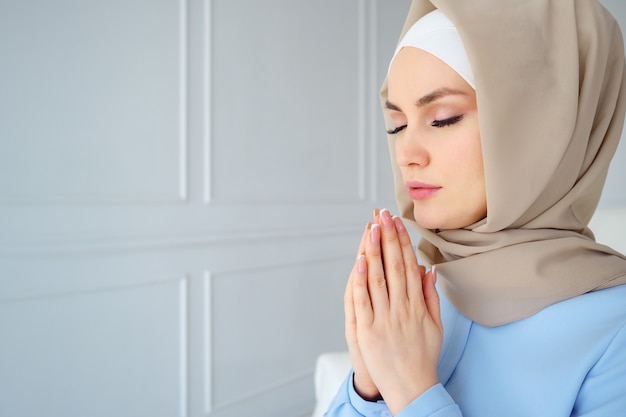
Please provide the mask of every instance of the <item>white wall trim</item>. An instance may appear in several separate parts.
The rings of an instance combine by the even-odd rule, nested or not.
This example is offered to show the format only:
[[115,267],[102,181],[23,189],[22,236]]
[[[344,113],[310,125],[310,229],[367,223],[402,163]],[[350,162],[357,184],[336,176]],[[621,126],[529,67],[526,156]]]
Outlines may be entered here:
[[203,104],[202,108],[203,132],[203,181],[204,187],[203,194],[203,200],[205,204],[211,203],[212,197],[212,99],[212,48],[212,0],[203,0],[203,19],[204,29],[202,46],[203,44],[203,72],[202,76],[203,82]]
[[370,201],[374,202],[378,201],[379,197],[378,183],[379,171],[378,159],[379,131],[378,115],[380,110],[378,96],[379,91],[377,66],[378,50],[377,40],[378,38],[378,13],[377,0],[370,0],[369,5],[369,25],[368,32],[369,36],[368,40],[369,46],[369,59],[367,63],[369,70],[369,80],[367,92],[370,99],[366,101],[369,104],[368,109],[368,138],[370,146],[370,161],[371,167],[368,179],[371,188],[370,197]]
[[359,236],[362,232],[362,228],[311,228],[299,230],[269,230],[237,232],[210,232],[198,234],[161,237],[149,237],[142,239],[113,239],[104,241],[82,240],[63,242],[54,241],[38,243],[21,244],[17,242],[3,242],[0,246],[0,257],[38,258],[42,256],[46,258],[57,257],[70,257],[90,255],[100,255],[125,254],[157,250],[205,247],[222,244],[243,243],[251,243],[261,241],[277,241],[313,238],[326,238],[331,239],[343,236]]
[[212,359],[213,355],[212,342],[213,329],[212,324],[212,276],[211,271],[205,270],[203,276],[203,365],[203,405],[205,414],[211,414],[213,407],[213,370]]
[[188,111],[187,105],[188,95],[188,50],[189,46],[188,37],[188,11],[187,0],[179,0],[179,100],[179,165],[180,169],[179,174],[179,198],[184,201],[187,199],[188,185]]
[[358,19],[357,28],[358,26],[358,73],[357,77],[358,81],[358,125],[357,129],[358,139],[358,165],[359,190],[358,195],[360,201],[365,201],[366,197],[366,163],[366,153],[367,133],[366,129],[367,111],[367,99],[368,94],[367,83],[367,46],[368,42],[367,31],[366,0],[359,0],[357,13]]
[[188,278],[184,277],[179,280],[179,350],[180,354],[179,359],[179,396],[180,406],[179,413],[180,417],[187,417],[188,411],[188,376],[189,362],[188,353],[189,345],[188,328],[189,324],[188,301]]

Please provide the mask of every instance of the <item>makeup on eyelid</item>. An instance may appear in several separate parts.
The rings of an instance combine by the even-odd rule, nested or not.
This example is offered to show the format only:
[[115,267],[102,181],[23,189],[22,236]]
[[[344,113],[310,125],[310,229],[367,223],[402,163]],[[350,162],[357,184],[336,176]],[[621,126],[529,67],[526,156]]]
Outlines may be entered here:
[[[463,119],[464,115],[460,114],[462,115],[458,115],[443,119],[437,119],[430,122],[430,126],[436,128],[441,128],[454,125],[459,122]],[[387,130],[387,134],[394,135],[398,133],[408,126],[405,124],[390,130]]]

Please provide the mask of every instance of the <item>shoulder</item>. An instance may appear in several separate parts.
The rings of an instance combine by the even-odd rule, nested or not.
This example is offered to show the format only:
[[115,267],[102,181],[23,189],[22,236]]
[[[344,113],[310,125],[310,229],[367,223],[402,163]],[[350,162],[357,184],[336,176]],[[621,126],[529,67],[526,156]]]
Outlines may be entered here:
[[579,349],[586,352],[592,356],[602,351],[626,325],[626,284],[606,289],[586,293],[551,305],[531,316],[516,322],[494,328],[490,333],[508,335],[517,334],[522,337],[531,336],[535,342],[543,342],[548,345],[559,345],[564,346],[573,345],[570,349]]
[[573,326],[591,330],[595,328],[605,331],[616,332],[626,324],[626,285],[618,286],[596,291],[589,292],[555,304],[545,309],[546,310],[537,314],[540,318],[557,320],[561,319]]
[[[610,345],[618,343],[626,344],[626,339],[618,336],[626,326],[626,284],[577,296],[554,304],[527,318],[497,327],[485,327],[471,321],[463,316],[443,296],[441,306],[444,325],[444,346],[442,358],[455,362],[459,360],[461,355],[475,354],[481,356],[488,354],[503,361],[518,362],[522,357],[535,362],[539,357],[548,362],[561,363],[565,366],[574,362],[581,365],[581,372],[592,367],[607,351]],[[457,364],[449,364],[452,368]],[[626,346],[622,346],[625,353]]]
[[444,334],[444,348],[439,369],[442,382],[463,410],[481,410],[481,415],[504,415],[514,405],[522,415],[583,415],[591,410],[608,410],[604,415],[620,415],[612,412],[626,408],[626,317],[626,286],[618,286],[581,295],[552,305],[527,318],[497,327],[486,327],[466,319],[442,296],[442,319],[446,320],[447,331],[453,334]]
[[[621,415],[626,405],[626,285],[620,286],[590,293],[580,297],[576,306],[580,307],[579,316],[589,316],[581,320],[586,326],[586,333],[578,342],[583,346],[596,347],[590,350],[593,354],[593,361],[578,394],[572,415],[586,415],[596,412],[602,415]],[[593,308],[585,314],[583,307]]]

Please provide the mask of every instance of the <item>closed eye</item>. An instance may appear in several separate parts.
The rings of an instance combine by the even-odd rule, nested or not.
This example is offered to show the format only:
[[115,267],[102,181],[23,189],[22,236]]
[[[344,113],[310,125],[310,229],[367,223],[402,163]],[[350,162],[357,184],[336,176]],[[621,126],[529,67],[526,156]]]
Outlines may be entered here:
[[403,125],[395,128],[391,130],[387,130],[387,134],[392,135],[394,135],[398,133],[407,127],[405,126],[407,125]]
[[463,119],[463,115],[459,115],[443,120],[436,120],[431,123],[432,128],[433,127],[440,128],[456,124],[457,123]]

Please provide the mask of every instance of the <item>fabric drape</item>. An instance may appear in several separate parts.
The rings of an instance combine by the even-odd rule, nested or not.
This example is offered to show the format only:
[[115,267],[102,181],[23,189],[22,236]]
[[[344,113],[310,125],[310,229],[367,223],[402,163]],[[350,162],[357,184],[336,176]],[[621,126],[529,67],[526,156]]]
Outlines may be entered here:
[[[440,288],[459,311],[471,319],[486,326],[496,326],[524,318],[554,303],[591,291],[626,283],[626,256],[596,242],[588,224],[597,206],[610,163],[621,137],[626,101],[626,92],[623,39],[619,26],[607,10],[596,0],[536,0],[514,1],[490,0],[413,0],[402,34],[418,19],[435,8],[440,9],[456,26],[463,41],[474,74],[487,190],[487,218],[460,230],[429,230],[419,227],[413,216],[413,203],[409,198],[396,162],[393,136],[388,137],[397,201],[403,218],[419,232],[418,258],[427,265],[437,264]],[[387,100],[386,81],[381,90],[382,103]]]

